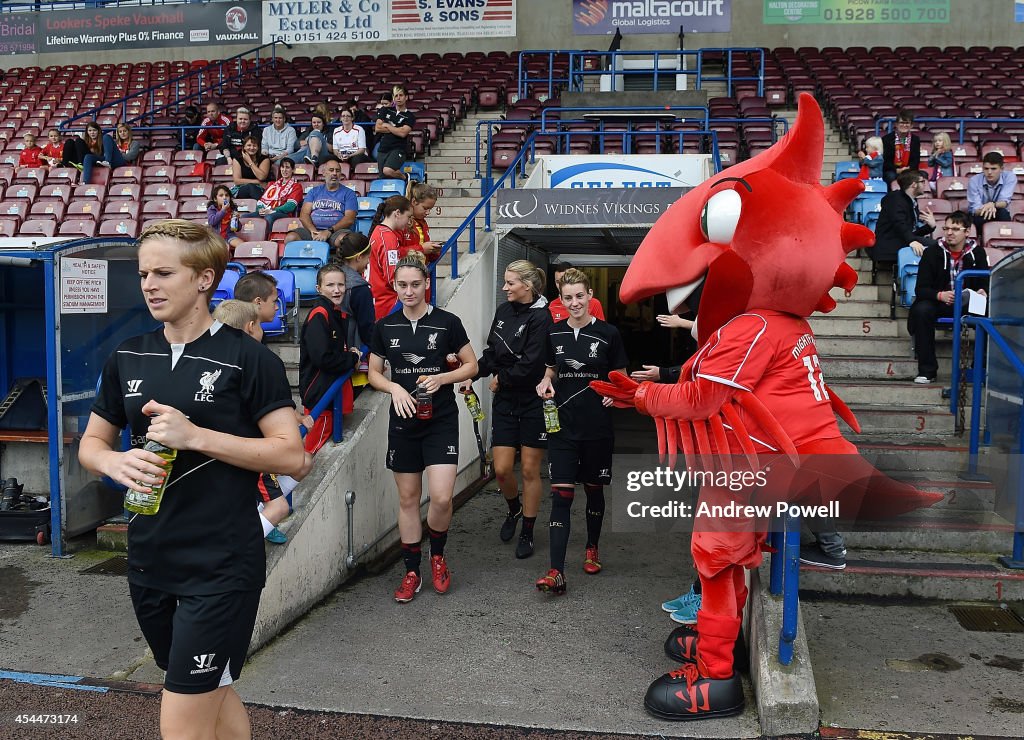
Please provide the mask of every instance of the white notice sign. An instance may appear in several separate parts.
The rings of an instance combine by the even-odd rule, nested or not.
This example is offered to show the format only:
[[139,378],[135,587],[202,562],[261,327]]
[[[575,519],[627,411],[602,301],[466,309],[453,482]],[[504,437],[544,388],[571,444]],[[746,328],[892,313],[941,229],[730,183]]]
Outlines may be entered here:
[[107,261],[75,258],[62,258],[60,266],[61,272],[60,313],[107,313]]

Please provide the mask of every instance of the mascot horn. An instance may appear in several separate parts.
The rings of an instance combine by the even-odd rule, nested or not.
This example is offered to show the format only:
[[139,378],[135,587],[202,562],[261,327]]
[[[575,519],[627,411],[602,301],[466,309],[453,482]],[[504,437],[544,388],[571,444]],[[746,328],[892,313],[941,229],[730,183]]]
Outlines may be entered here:
[[801,94],[797,119],[791,131],[769,150],[710,178],[675,202],[651,229],[628,268],[618,297],[629,304],[664,291],[672,312],[703,282],[697,321],[698,351],[683,367],[677,384],[639,383],[613,372],[609,381],[591,383],[598,393],[655,418],[659,449],[672,465],[681,450],[688,465],[730,470],[771,471],[766,486],[738,492],[707,484],[701,489],[691,546],[703,596],[695,631],[677,628],[665,648],[684,665],[656,680],[647,691],[644,707],[659,717],[678,720],[731,715],[743,710],[743,693],[733,656],[747,594],[744,569],[760,566],[767,521],[751,518],[701,518],[699,511],[734,502],[744,504],[769,500],[817,504],[838,501],[842,519],[883,519],[935,503],[943,497],[892,480],[872,467],[840,433],[836,413],[858,432],[856,417],[825,383],[811,328],[806,320],[814,311],[829,312],[837,305],[828,292],[836,286],[851,291],[858,275],[844,260],[851,251],[874,244],[870,229],[843,221],[844,208],[864,189],[861,180],[847,178],[825,188],[819,184],[823,156],[824,128],[820,110],[811,95]]

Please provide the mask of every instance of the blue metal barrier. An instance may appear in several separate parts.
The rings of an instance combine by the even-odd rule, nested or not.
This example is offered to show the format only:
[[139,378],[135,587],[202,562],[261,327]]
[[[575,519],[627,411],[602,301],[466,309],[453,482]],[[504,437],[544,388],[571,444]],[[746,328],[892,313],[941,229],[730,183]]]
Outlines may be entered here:
[[[559,90],[559,85],[563,83],[567,85],[570,81],[568,77],[554,77],[555,57],[561,55],[572,55],[577,50],[526,50],[519,52],[518,59],[517,91],[520,98],[527,97],[529,85],[535,83],[547,83],[547,97],[554,97],[554,93]],[[531,79],[528,74],[528,60],[525,66],[524,61],[536,56],[547,57],[548,69],[546,76]]]
[[[958,274],[954,283],[954,287],[952,365],[950,395],[950,412],[954,415],[958,414],[959,396],[957,390],[961,381],[959,360],[961,349],[961,325],[964,314],[962,302],[964,280],[969,277],[989,277],[990,270],[965,270]],[[971,468],[971,472],[976,472],[976,455]]]
[[[309,415],[315,420],[330,407],[333,413],[332,441],[339,444],[343,438],[343,421],[342,406],[343,398],[342,389],[345,383],[352,378],[353,371],[348,371],[331,384],[318,403],[310,411]],[[304,425],[299,425],[300,436],[304,438],[308,432]]]
[[769,591],[773,596],[783,596],[783,617],[780,631],[778,659],[781,664],[788,665],[792,662],[794,645],[797,634],[799,607],[799,572],[800,520],[798,516],[790,514],[782,523],[783,530],[769,532],[769,543],[774,550],[770,563],[770,576]]

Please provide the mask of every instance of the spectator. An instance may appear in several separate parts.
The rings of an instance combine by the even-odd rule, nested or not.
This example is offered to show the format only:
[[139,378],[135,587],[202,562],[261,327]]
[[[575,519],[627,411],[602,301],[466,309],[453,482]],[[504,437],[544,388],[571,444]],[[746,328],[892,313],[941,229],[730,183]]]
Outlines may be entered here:
[[302,186],[293,179],[294,165],[291,159],[281,159],[278,168],[278,179],[271,183],[260,198],[256,207],[256,213],[266,219],[269,231],[278,219],[295,213],[303,201],[304,193]]
[[208,204],[207,219],[209,226],[224,239],[232,251],[245,241],[236,234],[240,228],[240,222],[237,207],[232,198],[230,190],[224,185],[219,185],[214,188],[211,200]]
[[354,118],[351,111],[343,109],[339,114],[341,123],[333,132],[333,148],[335,156],[341,161],[349,163],[352,167],[369,160],[365,128],[354,125]]
[[[374,299],[375,317],[378,321],[401,306],[393,281],[395,265],[399,262],[405,241],[405,235],[412,217],[412,203],[403,196],[391,196],[379,205],[372,222],[370,240],[370,284]],[[416,250],[412,250],[417,254],[422,254]]]
[[17,166],[19,170],[24,167],[33,168],[46,167],[46,162],[42,159],[43,151],[36,143],[37,139],[35,134],[27,131],[23,136],[23,142],[24,146],[19,155],[19,160]]
[[866,140],[864,150],[857,153],[861,163],[861,168],[859,174],[859,179],[881,179],[883,167],[883,154],[882,156],[883,143],[880,137],[870,137]]
[[199,129],[192,127],[197,127],[201,125],[201,120],[198,108],[194,106],[187,106],[178,120],[177,124],[182,127],[183,150],[199,149],[205,148],[197,144],[197,139]]
[[277,105],[273,111],[271,118],[272,123],[263,129],[261,149],[264,155],[269,156],[272,162],[277,162],[293,153],[297,148],[297,136],[295,128],[288,124],[285,109]]
[[[409,197],[413,210],[412,218],[410,222],[404,247],[400,257],[404,257],[411,250],[416,250],[423,253],[428,264],[435,261],[439,258],[444,243],[430,240],[429,228],[426,217],[434,207],[438,197],[436,188],[426,183],[416,183],[410,188]],[[429,289],[426,297],[429,302]]]
[[[560,294],[547,305],[554,321],[556,322],[568,319],[570,314],[563,303]],[[563,275],[570,269],[575,269],[571,263],[567,262],[559,262],[550,265],[556,286],[560,286],[560,281]],[[596,297],[591,297],[589,303],[589,314],[598,319],[604,321],[605,315],[600,301]]]
[[356,218],[358,207],[357,197],[353,191],[341,184],[341,165],[336,161],[330,160],[321,168],[325,178],[324,184],[314,187],[307,193],[299,214],[302,227],[290,231],[286,237],[285,242],[300,240],[314,240],[325,241],[333,248],[337,248],[342,237],[348,233]]
[[235,121],[229,124],[224,131],[221,147],[222,158],[217,159],[218,164],[230,164],[232,160],[239,158],[244,143],[246,138],[253,137],[259,142],[261,137],[260,130],[251,120],[251,113],[248,108],[242,106],[237,109]]
[[258,199],[262,196],[270,175],[271,160],[260,151],[260,140],[254,136],[250,136],[245,139],[239,157],[232,162],[232,176],[235,187],[231,190],[234,197]]
[[876,235],[874,248],[869,251],[873,262],[895,263],[900,248],[910,245],[919,257],[927,247],[935,243],[931,237],[937,222],[930,210],[919,211],[916,198],[929,190],[926,174],[918,170],[904,170],[896,180],[899,189],[885,195],[881,202],[881,209],[875,231]]
[[948,133],[942,132],[933,136],[932,151],[928,159],[928,164],[933,168],[930,180],[933,184],[940,177],[954,176],[954,157],[950,138]]
[[1012,221],[1008,207],[1014,193],[1017,177],[1011,172],[1004,172],[1004,158],[999,152],[989,152],[982,158],[982,172],[971,177],[968,182],[967,193],[968,211],[971,215],[980,241],[983,245],[983,226],[987,221]]
[[381,175],[387,178],[408,179],[402,171],[402,166],[408,157],[409,137],[415,124],[415,116],[407,107],[408,93],[403,85],[395,85],[392,90],[393,107],[383,107],[379,108],[374,130],[381,138],[377,154],[377,160]]
[[[239,300],[253,304],[257,310],[258,319],[262,325],[275,320],[278,310],[278,294],[276,278],[267,272],[261,271],[253,271],[241,276],[236,283],[234,291],[234,297]],[[312,420],[308,419],[307,427],[312,427]]]
[[360,347],[369,345],[375,320],[373,296],[369,284],[363,276],[370,261],[370,242],[367,236],[358,232],[350,232],[342,238],[339,251],[346,277],[347,290],[342,308],[350,316],[348,342],[350,347]]
[[287,158],[295,163],[305,161],[317,167],[333,153],[333,147],[327,133],[327,120],[322,113],[314,111],[311,115],[311,123],[310,128],[303,132],[298,141],[298,150]]
[[[943,225],[943,237],[926,249],[919,265],[915,296],[908,319],[908,329],[913,337],[918,361],[918,375],[913,382],[921,384],[933,383],[937,378],[938,364],[935,353],[935,323],[938,318],[952,316],[954,299],[953,282],[960,271],[972,269],[988,269],[986,253],[976,240],[967,236],[972,221],[967,214],[959,210],[950,214]],[[984,294],[988,278],[966,278],[965,286]]]
[[52,127],[47,134],[47,141],[42,148],[42,159],[51,167],[58,167],[62,165],[63,149],[65,144],[58,129]]
[[88,177],[85,175],[84,164],[86,155],[93,154],[98,160],[103,154],[102,129],[96,121],[91,121],[85,125],[84,133],[80,136],[74,136],[66,141],[63,148],[62,161],[66,166],[73,166],[83,171],[82,183],[88,183],[91,175],[91,164]]
[[209,152],[220,149],[225,136],[226,129],[231,123],[231,119],[224,113],[222,105],[218,102],[211,101],[206,104],[206,115],[199,124],[203,127],[194,135],[196,148]]
[[[300,332],[299,387],[305,414],[309,415],[337,379],[355,368],[361,354],[358,347],[352,348],[347,343],[349,320],[342,307],[346,289],[346,275],[341,265],[329,263],[318,270],[316,284],[317,296]],[[315,419],[313,427],[305,437],[305,450],[314,455],[327,441],[333,427],[333,411],[329,408]],[[351,384],[347,383],[343,387],[343,413],[351,413],[352,393]]]
[[[348,110],[353,116],[354,125],[364,131],[366,146],[366,150],[369,156],[374,150],[374,136],[373,131],[375,119],[370,117],[367,112],[360,108],[357,100],[353,99],[347,102],[339,111],[338,120],[341,120],[341,111]],[[390,94],[387,94],[388,105],[390,106]]]
[[101,154],[97,155],[92,150],[83,157],[83,182],[90,182],[92,170],[95,165],[113,168],[125,166],[132,164],[138,159],[141,149],[139,143],[134,140],[130,127],[124,123],[119,123],[115,130],[116,139],[108,134],[102,136]]
[[895,130],[882,137],[883,147],[883,178],[887,184],[891,184],[901,172],[908,170],[918,170],[920,166],[920,140],[917,135],[911,133],[914,120],[914,114],[906,109],[902,109],[898,112],[895,124]]

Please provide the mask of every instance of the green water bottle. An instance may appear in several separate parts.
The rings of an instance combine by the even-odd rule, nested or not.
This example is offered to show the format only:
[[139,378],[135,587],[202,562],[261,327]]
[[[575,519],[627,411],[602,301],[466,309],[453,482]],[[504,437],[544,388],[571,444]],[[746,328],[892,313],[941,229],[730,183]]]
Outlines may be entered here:
[[[148,440],[143,449],[149,452],[153,452],[167,462],[163,469],[166,477],[150,492],[142,493],[132,490],[126,492],[124,500],[124,509],[143,515],[154,515],[158,512],[163,495],[169,480],[174,461],[177,454],[177,450],[169,448],[153,440]],[[148,487],[147,483],[140,481],[135,481],[142,486]]]
[[485,416],[477,394],[470,388],[464,395],[464,400],[468,410],[474,422],[480,422],[484,420]]
[[546,433],[556,433],[560,431],[560,424],[557,406],[553,399],[548,399],[543,402],[543,411]]

